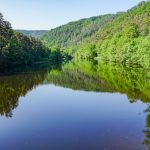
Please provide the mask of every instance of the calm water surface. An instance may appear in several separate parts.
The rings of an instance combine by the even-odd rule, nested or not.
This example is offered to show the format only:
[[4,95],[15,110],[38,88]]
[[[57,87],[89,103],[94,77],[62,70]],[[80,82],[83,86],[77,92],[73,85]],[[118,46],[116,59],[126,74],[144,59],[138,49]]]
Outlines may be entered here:
[[[114,82],[109,78],[109,81],[95,74],[94,76],[85,70],[81,72],[74,69],[72,71],[67,65],[67,68],[57,69],[52,70],[50,69],[40,70],[29,73],[13,75],[0,76],[0,115],[1,113],[0,122],[0,150],[148,150],[150,142],[150,133],[149,129],[150,125],[149,108],[149,92],[143,94],[142,92],[148,90],[149,82],[139,83],[146,79],[142,75],[142,79],[137,83],[136,76],[131,75],[136,81],[134,81],[135,85],[130,88],[131,78],[130,78],[125,82],[120,83],[121,76],[120,74],[116,81],[111,72],[111,76]],[[134,97],[130,98],[129,94],[130,94]],[[103,70],[101,74],[105,75]],[[140,83],[140,88],[137,87]]]

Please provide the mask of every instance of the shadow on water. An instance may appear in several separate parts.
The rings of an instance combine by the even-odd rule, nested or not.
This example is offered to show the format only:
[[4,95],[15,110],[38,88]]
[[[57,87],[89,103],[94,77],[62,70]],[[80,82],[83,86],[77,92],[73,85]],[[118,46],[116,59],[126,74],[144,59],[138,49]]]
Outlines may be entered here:
[[108,64],[98,64],[95,62],[70,62],[63,65],[51,66],[42,66],[34,67],[36,66],[31,67],[27,67],[22,70],[18,68],[1,73],[0,80],[0,114],[8,117],[12,117],[12,112],[18,105],[19,97],[24,96],[31,90],[37,86],[43,84],[47,84],[51,83],[55,85],[61,86],[66,88],[70,88],[74,90],[78,90],[100,92],[105,92],[114,93],[118,92],[124,94],[126,94],[131,103],[135,102],[139,100],[147,104],[148,108],[144,112],[147,113],[146,126],[143,131],[145,135],[145,139],[143,144],[147,145],[150,150],[150,89],[150,71],[139,68],[133,68],[125,66],[120,65]]

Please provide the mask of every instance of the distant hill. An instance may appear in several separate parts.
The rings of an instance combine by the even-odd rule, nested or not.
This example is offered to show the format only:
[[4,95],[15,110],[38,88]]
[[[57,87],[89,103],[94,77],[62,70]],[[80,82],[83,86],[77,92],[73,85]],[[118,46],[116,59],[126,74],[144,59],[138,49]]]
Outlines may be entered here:
[[116,14],[112,15],[106,15],[84,19],[74,22],[69,23],[67,24],[51,30],[43,35],[40,39],[48,46],[52,48],[56,48],[61,50],[61,51],[70,55],[76,59],[81,60],[97,60],[99,64],[101,61],[119,63],[123,64],[134,65],[146,68],[150,68],[150,0],[140,2],[137,6],[135,6],[125,12],[120,12]]
[[15,30],[18,32],[22,33],[27,36],[37,37],[38,38],[44,34],[45,33],[49,31],[47,30]]
[[110,22],[114,19],[115,15],[111,14],[106,15],[100,16],[88,18],[86,19],[82,19],[78,21],[67,23],[69,24],[63,25],[61,26],[51,30],[44,34],[41,38],[41,40],[45,42],[48,46],[52,48],[53,47],[59,47],[63,48],[76,46],[77,44],[81,43],[94,34],[109,22]]

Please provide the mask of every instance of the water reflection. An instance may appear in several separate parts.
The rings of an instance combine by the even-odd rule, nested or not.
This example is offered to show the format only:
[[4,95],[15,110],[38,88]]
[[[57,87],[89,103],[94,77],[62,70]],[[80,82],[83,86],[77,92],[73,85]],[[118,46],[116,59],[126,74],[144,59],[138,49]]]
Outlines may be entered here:
[[12,115],[11,111],[18,106],[18,100],[20,96],[26,96],[27,92],[31,90],[35,87],[41,84],[46,83],[52,83],[64,87],[70,88],[76,90],[92,91],[99,92],[114,92],[125,93],[130,101],[131,102],[135,102],[140,99],[142,102],[149,103],[150,101],[150,71],[139,68],[135,68],[127,67],[119,65],[107,64],[103,64],[99,65],[92,62],[80,62],[76,63],[72,62],[64,65],[60,69],[60,65],[56,66],[48,67],[50,66],[35,67],[29,70],[29,68],[23,72],[19,70],[13,75],[6,75],[0,76],[0,114],[3,115],[10,116]]
[[[23,71],[18,68],[15,70],[9,70],[8,75],[3,76],[5,75],[0,76],[0,113],[1,115],[5,115],[7,117],[12,117],[12,112],[18,105],[18,103],[19,97],[24,96],[28,93],[27,92],[31,90],[37,86],[43,83],[43,82],[46,78],[48,73],[52,68],[57,68],[58,70],[60,66],[54,66],[50,67],[46,66],[34,66],[34,68],[30,68],[28,67],[23,70]],[[14,75],[9,75],[12,74]]]
[[147,110],[145,110],[147,117],[145,123],[145,129],[142,130],[145,136],[143,143],[145,145],[150,149],[150,105],[149,107],[150,99],[150,71],[139,68],[133,68],[125,66],[120,65],[108,64],[98,64],[95,62],[73,62],[62,65],[50,67],[48,66],[38,68],[34,67],[34,69],[27,69],[23,71],[18,70],[13,72],[13,76],[11,71],[8,75],[2,75],[1,73],[0,80],[0,113],[2,116],[11,117],[13,116],[12,112],[18,105],[19,98],[26,95],[30,91],[37,86],[43,84],[48,84],[52,83],[52,84],[75,90],[79,90],[86,91],[117,93],[121,93],[126,94],[130,102],[133,103],[140,101],[147,104]]

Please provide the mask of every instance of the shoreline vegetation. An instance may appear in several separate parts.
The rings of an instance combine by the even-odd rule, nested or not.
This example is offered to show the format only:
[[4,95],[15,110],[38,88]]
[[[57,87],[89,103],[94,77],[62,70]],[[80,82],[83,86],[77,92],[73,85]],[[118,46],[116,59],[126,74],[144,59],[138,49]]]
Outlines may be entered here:
[[[0,32],[1,30],[0,39],[0,68],[12,67],[30,65],[34,64],[49,63],[65,62],[69,60],[73,59],[77,61],[90,61],[92,62],[97,61],[99,64],[103,62],[117,63],[126,65],[135,66],[141,67],[146,69],[150,69],[150,0],[146,1],[142,1],[136,6],[130,9],[126,12],[119,12],[116,14],[111,14],[79,20],[79,21],[69,23],[51,30],[45,33],[40,36],[40,32],[34,31],[35,37],[27,36],[23,34],[13,30],[9,22],[4,20],[3,16],[0,12]],[[39,38],[35,38],[37,32]],[[30,32],[27,33],[30,35]]]
[[61,54],[59,50],[51,50],[38,39],[30,36],[25,36],[24,34],[17,32],[12,29],[11,25],[8,21],[4,20],[3,16],[0,12],[0,33],[1,31],[0,38],[0,68],[14,67],[19,66],[23,66],[21,67],[28,65],[46,63],[44,62],[55,63],[56,61],[58,62],[64,59]]

